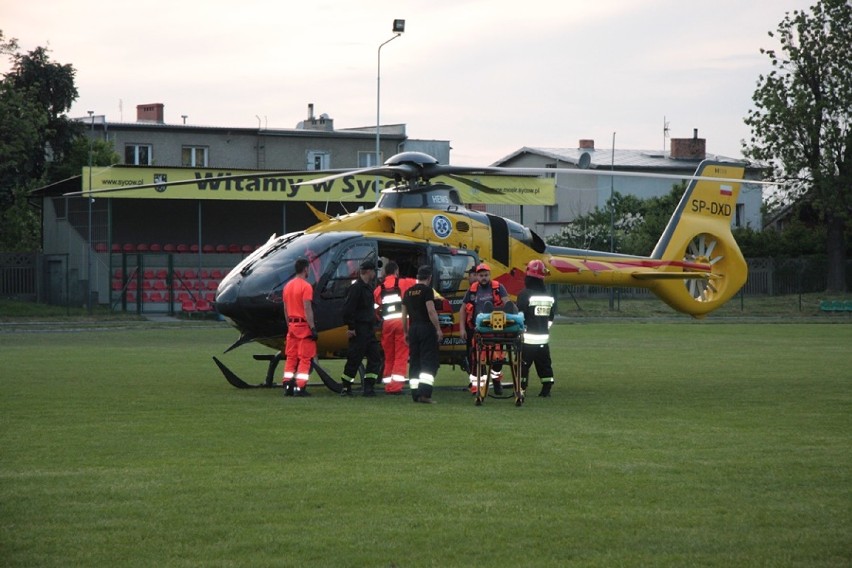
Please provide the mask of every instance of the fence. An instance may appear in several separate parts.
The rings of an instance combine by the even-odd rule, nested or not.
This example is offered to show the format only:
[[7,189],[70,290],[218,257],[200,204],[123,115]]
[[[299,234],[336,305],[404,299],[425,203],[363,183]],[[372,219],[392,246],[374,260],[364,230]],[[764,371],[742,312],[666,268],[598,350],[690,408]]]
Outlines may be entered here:
[[[0,253],[0,297],[62,305],[84,301],[86,286],[75,270],[69,270],[67,262],[59,255],[45,255],[38,253]],[[786,259],[762,258],[749,259],[749,278],[742,292],[745,296],[754,295],[781,295],[818,292],[825,290],[827,283],[827,260],[823,257],[801,257]],[[561,286],[560,296],[568,296],[568,289],[575,297],[594,298],[609,297],[609,288],[587,286],[573,286],[569,288]],[[620,296],[626,298],[640,298],[651,297],[650,291],[640,288],[624,288],[619,291]],[[846,261],[847,281],[852,281],[852,261]]]
[[37,253],[0,253],[0,297],[11,297],[27,301],[40,301],[39,293],[40,287],[38,267],[41,255]]

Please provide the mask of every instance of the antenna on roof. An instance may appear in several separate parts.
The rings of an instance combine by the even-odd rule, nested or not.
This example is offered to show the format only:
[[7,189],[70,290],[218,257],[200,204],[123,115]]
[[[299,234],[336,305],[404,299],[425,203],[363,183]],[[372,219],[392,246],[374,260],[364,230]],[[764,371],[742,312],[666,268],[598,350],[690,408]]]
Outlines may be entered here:
[[666,150],[666,140],[669,136],[669,123],[664,115],[663,122],[663,143],[662,148],[664,155]]

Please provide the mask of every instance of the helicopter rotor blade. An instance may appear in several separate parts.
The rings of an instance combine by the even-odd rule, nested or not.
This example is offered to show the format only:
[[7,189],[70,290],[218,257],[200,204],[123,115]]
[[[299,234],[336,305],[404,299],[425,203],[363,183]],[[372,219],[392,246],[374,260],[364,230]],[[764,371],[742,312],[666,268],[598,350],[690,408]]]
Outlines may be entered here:
[[498,190],[494,189],[479,182],[474,180],[465,178],[454,174],[442,174],[460,183],[467,185],[472,188],[484,193],[495,194],[501,195],[503,193]]

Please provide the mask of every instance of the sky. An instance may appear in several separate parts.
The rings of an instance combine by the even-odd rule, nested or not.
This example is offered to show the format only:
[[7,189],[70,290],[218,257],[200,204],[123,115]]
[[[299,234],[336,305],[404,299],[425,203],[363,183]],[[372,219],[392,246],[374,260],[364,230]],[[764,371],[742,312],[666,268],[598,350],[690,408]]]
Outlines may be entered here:
[[[593,139],[597,149],[623,149],[660,150],[670,145],[663,132],[665,120],[672,138],[692,138],[694,128],[707,142],[708,153],[740,158],[742,141],[751,135],[744,122],[759,75],[769,72],[769,60],[759,49],[779,47],[767,32],[775,31],[787,11],[808,9],[815,0],[495,0],[313,0],[309,1],[213,0],[147,0],[139,3],[110,0],[0,0],[0,27],[6,39],[17,38],[23,52],[42,46],[50,49],[51,61],[74,66],[79,96],[68,116],[85,117],[90,110],[112,122],[134,122],[137,104],[164,103],[166,123],[206,126],[292,128],[307,117],[307,105],[313,102],[315,115],[328,114],[337,129],[376,125],[378,76],[381,124],[405,124],[408,138],[450,141],[453,165],[486,166],[524,146],[576,148],[580,139]],[[393,37],[393,19],[405,19],[405,32],[381,49],[379,74],[379,45]],[[8,59],[0,61],[0,73],[9,71]]]

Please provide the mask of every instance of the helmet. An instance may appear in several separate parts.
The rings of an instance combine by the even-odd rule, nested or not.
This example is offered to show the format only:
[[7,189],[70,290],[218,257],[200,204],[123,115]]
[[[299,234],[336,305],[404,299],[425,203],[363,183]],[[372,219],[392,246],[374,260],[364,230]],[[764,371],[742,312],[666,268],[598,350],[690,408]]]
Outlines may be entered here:
[[491,272],[489,271],[491,270],[489,265],[485,263],[480,263],[476,268],[476,272],[487,271]]
[[548,275],[550,271],[546,267],[543,261],[537,259],[531,261],[527,264],[526,271],[526,275],[532,277],[540,279],[544,279]]

